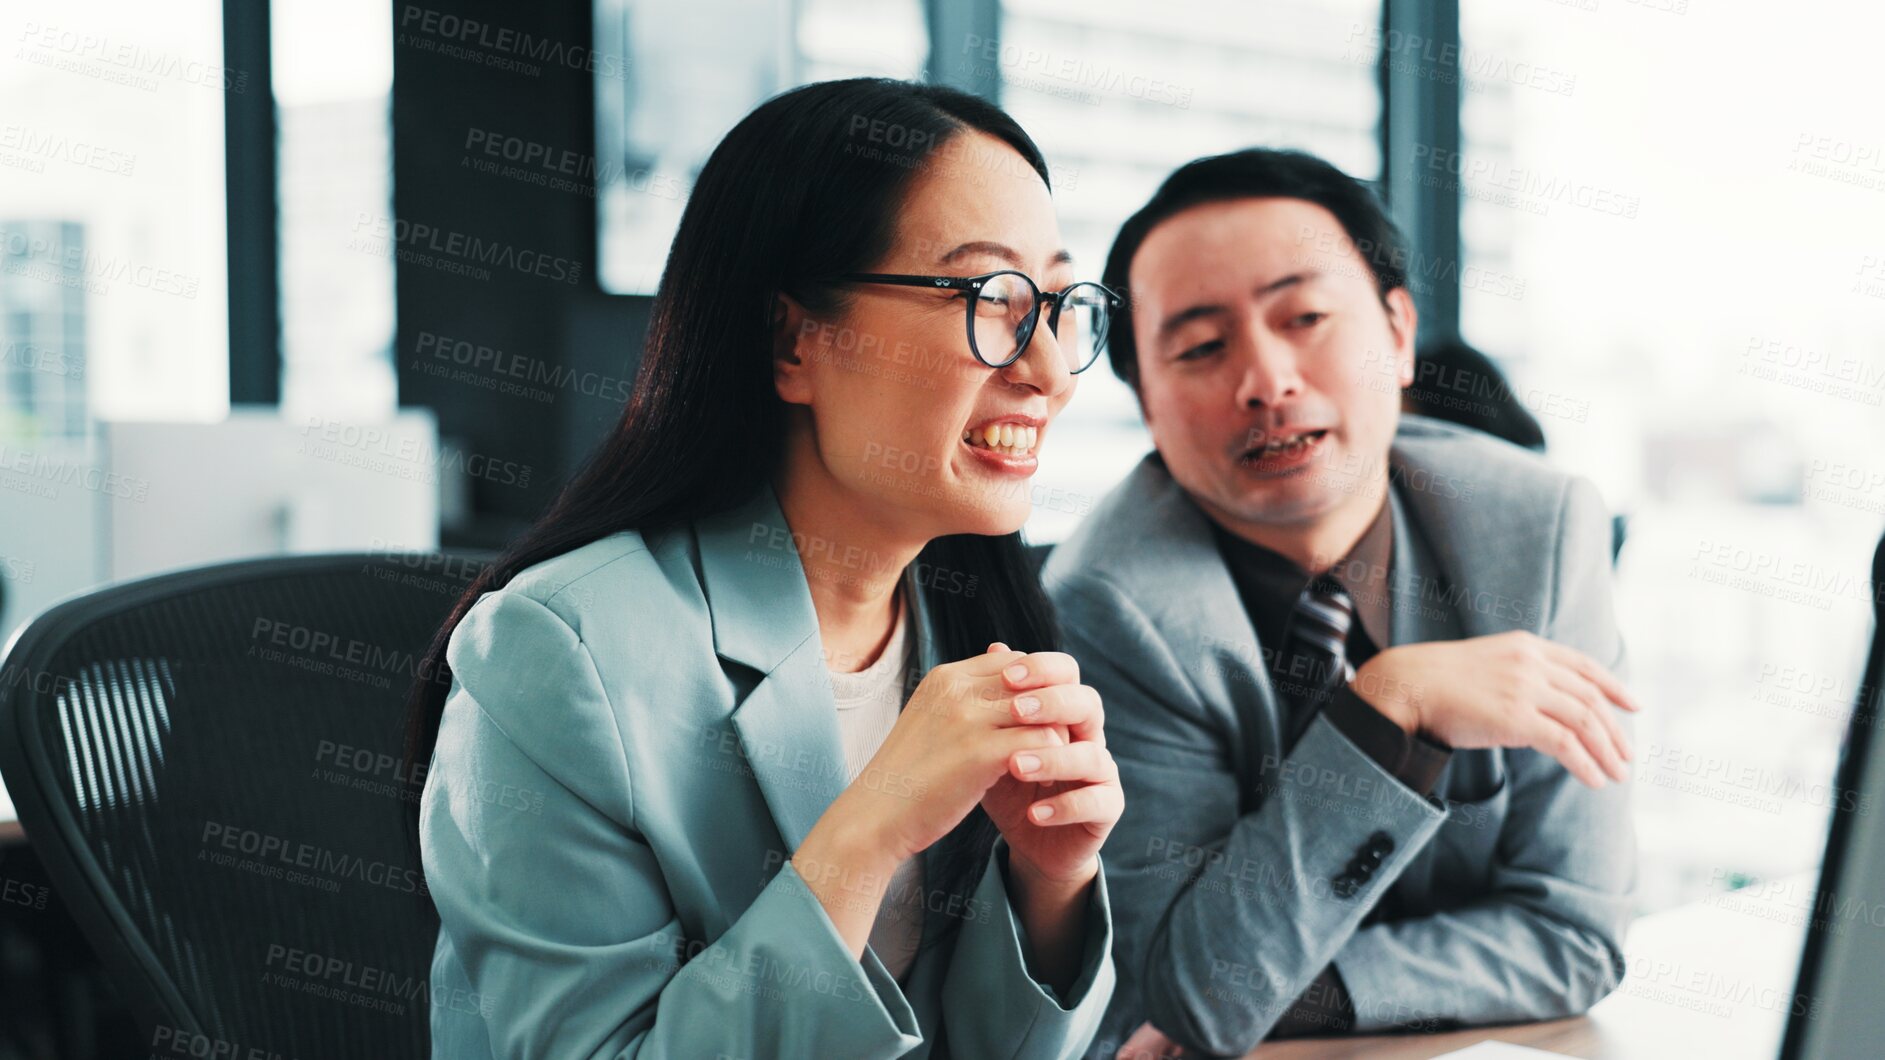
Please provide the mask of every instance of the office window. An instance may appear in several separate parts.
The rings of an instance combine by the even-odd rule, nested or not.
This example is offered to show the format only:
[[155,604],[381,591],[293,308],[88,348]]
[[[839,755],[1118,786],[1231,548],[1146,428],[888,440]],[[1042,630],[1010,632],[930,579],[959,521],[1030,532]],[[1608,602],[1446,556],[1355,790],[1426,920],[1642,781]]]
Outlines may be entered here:
[[679,5],[633,0],[597,0],[595,9],[598,235],[600,284],[612,294],[653,294],[693,181],[706,157],[732,126],[761,101],[785,89],[813,81],[855,76],[920,77],[928,50],[922,0],[695,0]]
[[[1248,146],[1296,147],[1318,153],[1357,178],[1372,181],[1380,175],[1378,61],[1380,0],[1252,5],[1231,0],[1194,0],[1162,4],[1107,0],[1070,5],[1040,0],[1005,0],[998,42],[968,39],[955,43],[973,69],[998,73],[1002,104],[1040,145],[1049,163],[1062,230],[1082,278],[1098,278],[1116,230],[1176,167],[1195,158]],[[1150,447],[1131,392],[1102,362],[1082,374],[1076,396],[1059,418],[1033,485],[1035,508],[1027,529],[1033,541],[1059,540]]]
[[1788,9],[1788,23],[1847,26],[1839,35],[1779,33],[1770,9],[1751,3],[1522,4],[1472,0],[1462,3],[1463,149],[1456,158],[1428,154],[1428,174],[1462,193],[1462,333],[1502,364],[1543,428],[1555,463],[1593,478],[1630,525],[1619,568],[1618,599],[1633,683],[1650,708],[1638,721],[1637,800],[1645,907],[1663,907],[1740,881],[1809,869],[1821,854],[1839,738],[1856,697],[1873,587],[1866,573],[1885,509],[1885,177],[1872,52],[1885,16],[1823,1]]
[[28,2],[10,7],[9,42],[0,55],[0,96],[15,104],[0,121],[0,363],[0,438],[51,456],[83,458],[88,425],[94,417],[211,419],[226,409],[227,347],[223,127],[223,93],[247,90],[247,74],[223,65],[219,3],[160,4],[99,0],[80,9],[56,2]]
[[[85,364],[84,226],[72,221],[37,220],[11,223],[9,237],[0,250],[0,328],[0,435],[0,439],[55,441],[81,444],[91,423],[86,405]],[[76,253],[52,260],[38,260],[33,248],[41,246],[68,248]]]
[[384,0],[271,0],[271,79],[276,107],[280,308],[282,337],[282,404],[291,416],[305,413],[373,420],[393,413],[397,402],[391,355],[394,319],[394,265],[387,240],[369,237],[392,214],[390,119],[393,8]]

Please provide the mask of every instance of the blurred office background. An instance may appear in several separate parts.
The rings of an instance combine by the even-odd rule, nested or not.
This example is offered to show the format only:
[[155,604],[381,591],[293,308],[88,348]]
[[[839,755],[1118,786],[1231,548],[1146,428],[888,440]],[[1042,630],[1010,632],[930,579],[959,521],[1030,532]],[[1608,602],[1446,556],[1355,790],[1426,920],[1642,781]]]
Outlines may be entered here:
[[[533,517],[620,411],[671,232],[696,168],[727,127],[767,94],[807,81],[867,73],[947,81],[999,100],[1050,158],[1064,233],[1086,275],[1096,276],[1117,225],[1182,161],[1251,144],[1301,146],[1378,185],[1410,237],[1424,348],[1464,341],[1501,370],[1430,377],[1460,411],[1518,403],[1541,425],[1548,459],[1594,480],[1625,523],[1616,581],[1633,685],[1651,709],[1638,720],[1638,799],[1644,912],[1816,865],[1836,792],[1829,787],[1869,632],[1868,556],[1885,520],[1885,133],[1878,124],[1874,50],[1885,12],[1823,0],[1778,9],[1749,0],[1324,0],[1254,5],[1237,0],[567,0],[527,5],[451,0],[272,0],[256,3],[13,0],[0,33],[0,566],[6,631],[60,597],[156,570],[274,551],[498,546]],[[1035,540],[1060,538],[1148,447],[1130,393],[1102,368],[1084,376],[1036,481]]]

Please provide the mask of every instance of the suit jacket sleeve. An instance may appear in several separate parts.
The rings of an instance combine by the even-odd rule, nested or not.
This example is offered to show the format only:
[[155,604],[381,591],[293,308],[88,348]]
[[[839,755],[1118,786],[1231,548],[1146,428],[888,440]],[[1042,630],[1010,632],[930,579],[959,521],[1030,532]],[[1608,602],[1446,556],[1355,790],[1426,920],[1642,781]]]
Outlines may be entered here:
[[[1254,1047],[1325,967],[1379,896],[1441,822],[1443,811],[1399,782],[1323,717],[1312,722],[1286,760],[1248,763],[1252,777],[1239,776],[1235,746],[1249,738],[1231,716],[1231,704],[1204,702],[1189,672],[1199,666],[1228,664],[1248,670],[1250,661],[1181,658],[1129,599],[1099,578],[1075,574],[1054,587],[1068,649],[1103,699],[1109,745],[1121,772],[1127,807],[1104,852],[1116,909],[1116,959],[1130,966],[1138,1000],[1126,995],[1122,1035],[1144,1018],[1186,1047],[1212,1054],[1238,1055]],[[1341,882],[1369,846],[1381,851],[1352,890]]]
[[959,1057],[1009,1057],[1025,1060],[1078,1057],[1094,1037],[1115,989],[1110,905],[1104,873],[1095,880],[1086,908],[1084,949],[1081,967],[1064,1001],[1028,973],[1025,963],[1025,933],[1006,893],[1007,843],[1000,837],[971,906],[979,915],[964,919],[943,987],[942,1008],[950,1053]]
[[[1412,1024],[1483,1023],[1557,1018],[1582,1012],[1619,984],[1625,971],[1623,943],[1635,878],[1635,846],[1627,782],[1593,791],[1574,779],[1556,760],[1529,749],[1505,750],[1506,788],[1492,797],[1508,801],[1485,896],[1452,911],[1371,925],[1350,939],[1334,961],[1354,1005],[1358,1032]],[[1583,651],[1621,677],[1624,657],[1611,595],[1610,526],[1601,499],[1587,479],[1572,479],[1567,489],[1555,552],[1550,601],[1541,606],[1547,638]],[[1491,827],[1499,816],[1456,811],[1448,827]],[[1618,719],[1629,733],[1630,715],[1618,710]]]
[[640,831],[619,730],[588,649],[565,621],[533,598],[500,590],[482,597],[456,629],[447,654],[454,676],[422,805],[423,864],[442,926],[477,996],[495,1057],[678,1058],[761,1055],[895,1057],[922,1042],[913,1012],[879,960],[854,958],[813,894],[789,862],[765,885],[751,905],[711,942],[686,938],[649,843]]

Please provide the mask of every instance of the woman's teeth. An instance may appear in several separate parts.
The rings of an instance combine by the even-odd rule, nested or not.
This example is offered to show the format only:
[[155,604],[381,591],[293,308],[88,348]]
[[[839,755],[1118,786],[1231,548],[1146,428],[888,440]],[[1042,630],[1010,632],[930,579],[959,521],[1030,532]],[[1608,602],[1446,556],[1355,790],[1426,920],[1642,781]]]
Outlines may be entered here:
[[972,429],[965,430],[962,441],[974,447],[986,448],[1011,455],[1032,452],[1038,439],[1038,429],[1033,426],[1010,424],[991,424],[979,431]]

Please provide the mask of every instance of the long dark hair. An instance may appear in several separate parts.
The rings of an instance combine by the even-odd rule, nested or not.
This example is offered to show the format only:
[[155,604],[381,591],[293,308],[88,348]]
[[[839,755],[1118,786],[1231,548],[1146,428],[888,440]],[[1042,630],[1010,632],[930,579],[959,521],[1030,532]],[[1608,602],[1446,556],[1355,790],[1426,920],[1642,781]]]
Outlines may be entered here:
[[[432,641],[409,699],[405,755],[415,788],[422,788],[451,681],[445,650],[459,621],[484,593],[501,588],[525,568],[625,529],[649,531],[679,526],[736,506],[767,485],[784,448],[785,407],[773,388],[771,308],[775,294],[788,293],[815,316],[836,313],[846,306],[846,292],[822,278],[871,269],[891,248],[907,188],[932,154],[965,130],[980,130],[1011,145],[1047,184],[1048,167],[1037,146],[1008,115],[984,100],[947,87],[871,78],[809,84],[772,98],[739,122],[716,147],[700,172],[667,258],[633,390],[615,429],[589,457],[543,515],[472,582]],[[1059,642],[1052,612],[1017,532],[1001,536],[951,535],[929,541],[916,562],[976,579],[969,594],[954,580],[920,587],[945,660],[968,658],[998,639],[1020,650],[1052,650]],[[978,807],[942,841],[939,851],[946,878],[927,880],[925,887],[966,897],[985,868],[996,830]]]

